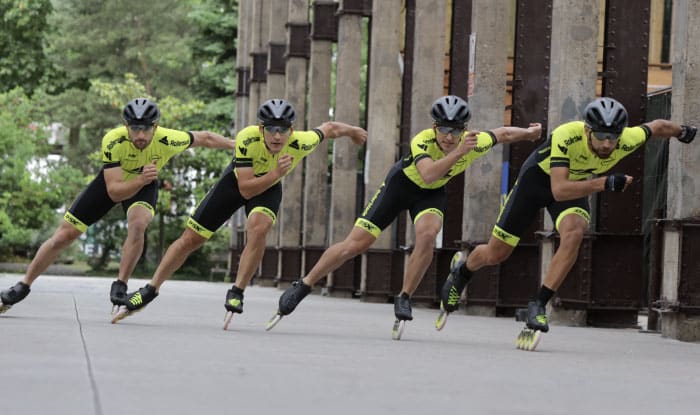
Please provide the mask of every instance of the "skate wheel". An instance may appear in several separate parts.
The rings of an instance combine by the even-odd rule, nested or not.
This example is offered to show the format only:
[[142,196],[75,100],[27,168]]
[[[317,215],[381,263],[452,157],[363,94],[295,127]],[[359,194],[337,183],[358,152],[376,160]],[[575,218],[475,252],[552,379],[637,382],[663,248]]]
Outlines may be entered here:
[[7,305],[0,303],[0,314],[2,314],[9,310],[12,306],[11,305]]
[[435,324],[435,328],[439,331],[443,329],[446,323],[447,318],[449,313],[443,310],[441,310]]
[[119,306],[115,304],[112,305],[111,315],[112,317],[118,312],[119,308]]
[[281,314],[277,313],[267,322],[265,330],[268,331],[272,329],[282,318],[283,317]]
[[229,311],[226,312],[224,320],[223,330],[227,330],[229,325],[231,321],[233,316],[233,312]]
[[406,320],[402,320],[396,319],[394,325],[393,324],[392,335],[392,339],[395,340],[400,340],[404,330],[405,326]]
[[537,330],[538,331],[534,331],[531,335],[528,351],[534,351],[537,347],[541,339],[542,333],[541,331]]
[[117,312],[113,314],[112,318],[111,323],[114,324],[128,316],[130,312],[126,306],[119,306]]

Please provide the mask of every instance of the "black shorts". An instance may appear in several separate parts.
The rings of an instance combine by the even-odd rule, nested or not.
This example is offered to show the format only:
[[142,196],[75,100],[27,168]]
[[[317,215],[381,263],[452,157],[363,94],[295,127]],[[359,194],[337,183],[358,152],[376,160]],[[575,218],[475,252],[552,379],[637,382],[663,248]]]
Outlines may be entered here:
[[254,212],[260,212],[271,218],[274,224],[282,197],[282,190],[280,181],[260,194],[248,200],[240,194],[237,181],[233,169],[233,162],[227,167],[218,181],[199,204],[194,212],[188,220],[187,227],[206,239],[210,238],[240,207],[245,206],[247,216]]
[[356,221],[354,225],[366,230],[376,238],[403,210],[408,210],[414,224],[424,213],[433,213],[443,218],[447,203],[446,191],[444,186],[436,189],[424,189],[412,182],[403,172],[401,166],[397,164],[392,167],[383,183],[371,199],[361,215]]
[[556,229],[562,218],[568,214],[576,214],[589,221],[590,219],[588,199],[586,197],[565,201],[556,201],[551,191],[551,178],[538,165],[526,161],[512,189],[508,195],[504,206],[500,213],[493,231],[492,235],[498,239],[513,247],[517,246],[522,235],[536,217],[542,207],[546,207]]
[[[81,192],[72,205],[64,215],[64,219],[81,232],[85,232],[89,226],[93,224],[106,215],[112,207],[119,203],[112,201],[108,194],[106,184],[104,177],[104,170],[100,170],[94,180]],[[139,193],[128,199],[120,202],[125,213],[133,206],[139,205],[144,207],[150,211],[153,216],[155,213],[154,207],[158,198],[158,181],[156,180],[140,189]]]

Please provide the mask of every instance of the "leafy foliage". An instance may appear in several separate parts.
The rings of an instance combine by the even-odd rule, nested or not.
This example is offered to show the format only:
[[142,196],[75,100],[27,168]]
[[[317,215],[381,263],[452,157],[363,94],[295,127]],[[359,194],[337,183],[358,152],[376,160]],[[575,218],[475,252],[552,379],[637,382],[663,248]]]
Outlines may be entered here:
[[50,62],[44,54],[44,47],[48,29],[47,18],[53,10],[50,0],[35,0],[31,1],[13,0],[3,0],[0,4],[0,20],[2,20],[3,28],[0,32],[0,92],[7,92],[21,85],[30,95],[38,87],[42,79],[50,70]]

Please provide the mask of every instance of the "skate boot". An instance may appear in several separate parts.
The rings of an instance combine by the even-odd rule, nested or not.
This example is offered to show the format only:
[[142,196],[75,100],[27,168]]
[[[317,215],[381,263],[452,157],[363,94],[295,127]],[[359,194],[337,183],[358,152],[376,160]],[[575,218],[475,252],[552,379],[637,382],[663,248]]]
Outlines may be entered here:
[[0,315],[8,310],[15,304],[23,300],[30,292],[30,286],[20,281],[12,287],[6,290],[0,291]]
[[541,339],[541,334],[549,331],[548,320],[546,314],[545,306],[535,301],[530,301],[527,309],[521,309],[516,311],[516,319],[519,321],[524,321],[526,325],[519,334],[516,340],[516,348],[523,350],[532,351],[536,349]]
[[448,315],[458,309],[461,294],[471,278],[471,273],[466,267],[466,256],[460,251],[455,253],[451,261],[450,268],[450,272],[442,288],[440,296],[440,313],[434,327],[440,331],[445,326]]
[[113,316],[118,310],[119,306],[124,305],[126,301],[127,295],[127,284],[120,280],[114,280],[111,286],[110,293],[110,300],[113,304],[112,311]]
[[290,288],[289,288],[280,296],[277,313],[267,322],[266,330],[272,329],[278,322],[284,316],[292,313],[298,305],[311,291],[311,287],[303,283],[302,279],[293,282]]
[[392,333],[392,338],[395,340],[400,340],[405,326],[405,322],[413,319],[410,298],[406,293],[404,293],[395,297],[394,308],[396,319],[393,326]]
[[137,291],[127,295],[124,305],[120,305],[118,310],[115,314],[112,319],[113,324],[123,319],[129,315],[142,310],[147,305],[155,298],[158,296],[156,288],[148,284]]
[[227,311],[225,315],[223,330],[227,330],[229,324],[235,312],[239,314],[243,312],[243,290],[242,290],[234,285],[227,292],[225,304],[225,307]]

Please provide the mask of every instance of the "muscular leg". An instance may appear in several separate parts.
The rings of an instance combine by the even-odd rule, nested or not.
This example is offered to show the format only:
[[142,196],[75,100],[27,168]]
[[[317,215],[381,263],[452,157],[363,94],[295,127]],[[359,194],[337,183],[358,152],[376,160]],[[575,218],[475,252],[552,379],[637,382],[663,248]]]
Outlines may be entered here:
[[421,216],[415,224],[415,245],[413,251],[409,257],[404,275],[401,293],[405,293],[410,296],[414,293],[428,268],[432,260],[436,237],[442,226],[442,219],[437,215],[429,213]]
[[207,239],[199,235],[189,228],[186,228],[182,235],[168,247],[152,278],[150,285],[154,286],[158,290],[164,281],[170,278],[174,272],[182,266],[189,255],[206,243]]
[[67,222],[63,222],[50,238],[41,245],[34,258],[28,267],[23,280],[24,284],[31,285],[35,279],[49,267],[56,259],[64,249],[68,247],[71,243],[81,235],[81,232]]
[[242,253],[241,252],[240,260],[234,285],[242,290],[245,289],[252,278],[264,255],[266,236],[273,224],[272,218],[262,213],[255,212],[250,215],[247,225],[247,241]]
[[498,264],[506,260],[515,248],[492,236],[491,237],[486,245],[479,245],[468,255],[466,264],[467,270],[475,271],[485,266]]
[[341,242],[337,243],[326,249],[312,269],[303,279],[304,284],[311,286],[331,272],[339,267],[348,260],[366,251],[373,244],[376,239],[372,234],[358,227],[353,227],[349,235]]
[[122,247],[118,279],[126,283],[131,275],[143,251],[145,232],[153,217],[148,209],[141,206],[134,206],[128,210],[127,219],[127,237],[124,242]]
[[574,214],[570,214],[563,217],[559,224],[558,231],[560,235],[560,244],[549,265],[543,283],[544,286],[554,291],[556,291],[562,283],[578,257],[578,252],[585,233],[588,227],[588,222],[580,216]]

